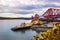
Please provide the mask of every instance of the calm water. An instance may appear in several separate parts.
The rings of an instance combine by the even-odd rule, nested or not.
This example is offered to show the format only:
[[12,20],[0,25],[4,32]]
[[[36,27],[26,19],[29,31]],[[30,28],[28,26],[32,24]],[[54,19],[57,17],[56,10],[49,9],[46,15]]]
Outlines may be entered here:
[[0,20],[0,40],[31,40],[36,33],[36,32],[31,30],[31,29],[26,30],[22,30],[15,32],[11,30],[11,28],[17,26],[15,25],[19,25],[23,22],[28,22],[28,20]]

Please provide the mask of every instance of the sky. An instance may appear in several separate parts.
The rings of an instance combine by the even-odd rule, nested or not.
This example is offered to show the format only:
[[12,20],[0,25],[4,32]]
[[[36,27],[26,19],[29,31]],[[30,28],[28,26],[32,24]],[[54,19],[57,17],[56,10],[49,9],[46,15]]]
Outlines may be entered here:
[[[44,12],[49,8],[60,8],[60,0],[0,0],[0,16],[10,17],[23,17],[21,16],[25,17],[29,17],[35,14],[43,15]],[[17,16],[17,15],[18,15],[19,16]]]

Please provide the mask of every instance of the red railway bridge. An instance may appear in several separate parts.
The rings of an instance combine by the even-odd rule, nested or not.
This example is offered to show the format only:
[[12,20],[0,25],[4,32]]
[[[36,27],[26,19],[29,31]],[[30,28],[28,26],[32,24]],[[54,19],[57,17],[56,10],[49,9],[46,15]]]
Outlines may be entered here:
[[55,19],[60,16],[60,9],[49,8],[42,16],[44,16],[46,18],[50,18]]
[[[51,19],[55,19],[60,18],[60,9],[58,8],[50,8],[42,15],[44,18]],[[40,18],[40,15],[36,14],[34,14],[36,15],[31,17],[33,18]]]

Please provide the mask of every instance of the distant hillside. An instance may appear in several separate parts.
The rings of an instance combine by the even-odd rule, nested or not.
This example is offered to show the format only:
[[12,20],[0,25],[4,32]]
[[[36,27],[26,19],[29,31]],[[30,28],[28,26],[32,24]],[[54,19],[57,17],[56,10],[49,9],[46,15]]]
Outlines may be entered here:
[[25,17],[14,18],[4,17],[0,17],[0,19],[24,19],[29,20],[33,18],[23,18]]

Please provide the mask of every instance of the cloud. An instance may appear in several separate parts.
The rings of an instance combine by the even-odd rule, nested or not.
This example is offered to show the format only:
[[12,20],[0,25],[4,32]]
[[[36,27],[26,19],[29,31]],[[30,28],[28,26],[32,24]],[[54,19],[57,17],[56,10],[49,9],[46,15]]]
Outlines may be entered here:
[[20,14],[8,13],[2,13],[1,12],[0,17],[8,17],[12,18],[16,17],[20,17]]
[[44,1],[38,2],[40,1],[34,0],[0,0],[0,4],[8,6],[17,6],[22,5],[20,6],[29,5],[35,5],[39,4],[42,5]]
[[[26,16],[36,14],[36,13],[40,15],[41,15],[49,8],[60,8],[60,0],[0,0],[0,12],[1,14],[4,13],[13,13],[25,15],[26,13]],[[6,14],[6,15],[7,15],[8,14]],[[12,14],[12,15],[13,15],[14,14]]]
[[50,3],[56,2],[60,2],[60,0],[46,0],[46,2],[52,2]]
[[14,18],[25,17],[27,18],[33,16],[35,14],[21,14],[9,13],[2,13],[1,12],[0,17],[5,17]]

